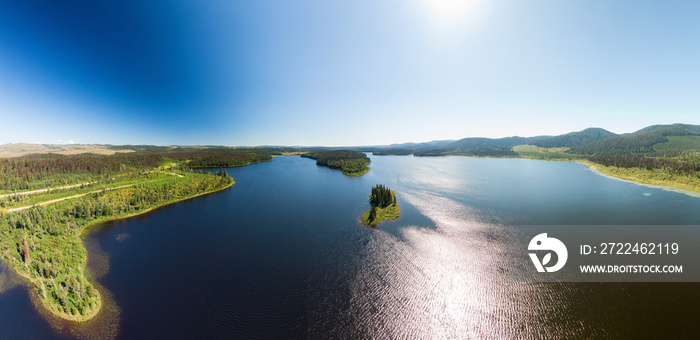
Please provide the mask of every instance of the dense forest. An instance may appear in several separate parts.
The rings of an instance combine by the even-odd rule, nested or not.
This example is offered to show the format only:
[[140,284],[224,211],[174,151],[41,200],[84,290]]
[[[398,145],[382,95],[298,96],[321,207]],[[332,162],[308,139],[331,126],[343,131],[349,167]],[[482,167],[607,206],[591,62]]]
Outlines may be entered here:
[[641,156],[619,155],[609,156],[605,155],[597,156],[592,156],[588,158],[592,162],[606,166],[612,166],[622,168],[639,168],[647,170],[653,170],[655,169],[662,170],[670,174],[675,175],[700,177],[700,154],[694,153],[685,153],[672,157],[657,157]]
[[[108,156],[87,154],[71,155],[31,155],[13,158],[0,159],[0,171],[1,187],[10,193],[0,195],[0,255],[19,273],[30,278],[34,283],[37,294],[51,311],[67,319],[81,320],[100,308],[100,295],[85,276],[86,252],[78,236],[83,229],[90,224],[140,213],[161,205],[224,188],[234,183],[224,168],[212,173],[192,170],[190,163],[169,158],[175,154],[135,152]],[[183,153],[176,158],[187,156],[204,161],[218,158],[221,152]],[[246,152],[241,160],[260,161],[258,153]],[[31,189],[50,188],[52,189],[29,193],[15,193],[17,189]],[[63,188],[54,187],[60,185],[84,182],[90,182]]]
[[272,160],[272,155],[278,155],[282,153],[274,149],[250,148],[245,148],[241,149],[235,148],[225,148],[215,147],[217,148],[191,150],[185,149],[182,151],[172,151],[164,154],[166,157],[177,160],[189,160],[188,165],[192,167],[234,167],[247,165]]
[[49,154],[41,154],[10,158],[0,158],[0,190],[24,190],[44,188],[76,183],[94,178],[116,175],[122,173],[154,167],[163,162],[163,156],[154,154],[117,154],[109,156],[91,154],[67,155]]
[[363,153],[355,151],[341,150],[331,150],[329,151],[323,151],[311,152],[301,155],[301,157],[310,158],[316,160],[317,165],[328,167],[332,169],[337,169],[341,170],[343,174],[350,176],[359,176],[364,174],[370,170],[370,169],[367,165],[372,161]]
[[529,144],[544,148],[567,147],[571,148],[584,145],[618,135],[600,128],[589,128],[581,131],[568,133],[563,135],[532,141]]
[[105,155],[89,154],[64,155],[56,154],[35,154],[12,158],[0,158],[0,192],[31,190],[96,181],[103,181],[118,175],[124,175],[153,168],[162,165],[169,165],[181,161],[187,161],[187,167],[230,167],[241,166],[271,160],[273,155],[281,154],[281,150],[269,148],[184,147],[173,148],[159,147],[132,147],[141,151],[124,154]]

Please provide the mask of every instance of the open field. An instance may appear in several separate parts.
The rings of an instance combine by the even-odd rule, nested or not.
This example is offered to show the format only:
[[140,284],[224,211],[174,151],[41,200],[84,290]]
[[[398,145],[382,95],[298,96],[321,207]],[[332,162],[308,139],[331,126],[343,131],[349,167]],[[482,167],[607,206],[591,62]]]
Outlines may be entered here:
[[50,153],[68,155],[87,153],[106,155],[111,155],[117,153],[127,153],[134,152],[134,150],[128,149],[112,149],[105,145],[89,144],[70,144],[62,145],[42,144],[20,143],[12,143],[0,145],[0,158],[17,157],[32,154],[43,154]]

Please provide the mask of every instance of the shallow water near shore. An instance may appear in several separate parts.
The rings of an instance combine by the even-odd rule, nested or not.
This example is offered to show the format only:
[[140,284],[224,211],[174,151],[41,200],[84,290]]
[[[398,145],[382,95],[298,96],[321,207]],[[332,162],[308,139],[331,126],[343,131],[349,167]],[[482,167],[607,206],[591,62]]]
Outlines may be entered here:
[[[579,163],[538,161],[522,159],[424,158],[401,156],[372,156],[371,171],[362,177],[348,177],[298,156],[287,156],[251,166],[227,169],[236,182],[230,189],[163,207],[147,214],[102,224],[85,235],[89,270],[110,297],[111,313],[93,324],[111,325],[113,331],[98,336],[126,339],[159,338],[453,338],[690,337],[700,335],[696,321],[700,311],[700,283],[513,283],[506,278],[507,249],[505,227],[522,224],[700,224],[700,198],[601,177]],[[33,291],[0,265],[0,338],[69,338],[96,337],[77,330],[80,326],[67,322],[58,327],[31,303]],[[367,198],[372,186],[381,183],[396,191],[401,208],[399,220],[383,222],[375,229],[362,226],[358,218],[369,208]]]

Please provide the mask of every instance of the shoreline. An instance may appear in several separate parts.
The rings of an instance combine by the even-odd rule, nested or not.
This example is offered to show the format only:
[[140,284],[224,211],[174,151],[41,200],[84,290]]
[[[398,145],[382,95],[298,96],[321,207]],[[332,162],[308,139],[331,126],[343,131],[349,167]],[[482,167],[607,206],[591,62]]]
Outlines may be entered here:
[[133,217],[150,212],[159,208],[172,204],[193,198],[205,195],[224,190],[234,185],[236,181],[232,180],[231,183],[221,188],[215,189],[197,194],[178,199],[170,200],[149,208],[142,211],[131,213],[124,216],[115,217],[113,218],[97,219],[85,225],[81,230],[78,236],[84,236],[87,231],[93,227],[99,224],[128,218]]
[[[367,173],[372,169],[368,167],[368,169],[362,171],[362,172],[357,173],[353,173],[347,174],[349,173],[342,172],[343,175],[350,177],[359,177],[366,174]],[[339,170],[341,169],[336,169]]]
[[[87,249],[83,242],[83,236],[92,231],[90,230],[95,226],[103,223],[125,219],[144,214],[165,206],[227,189],[234,185],[235,181],[231,178],[231,182],[225,186],[193,195],[163,202],[147,209],[140,211],[120,216],[95,220],[85,225],[76,236],[79,238],[81,246],[86,249],[83,270],[87,269],[88,257]],[[83,315],[77,316],[53,310],[41,296],[38,297],[43,307],[52,315],[64,320],[75,322],[84,322],[92,319],[99,313],[103,306],[103,301],[102,296],[97,288],[95,288],[98,304],[88,315]],[[6,262],[8,266],[17,274],[28,281],[32,284],[32,288],[36,287],[36,280],[32,278],[27,274],[16,269],[15,266],[2,256],[2,260]],[[35,295],[39,293],[34,290]]]
[[[39,300],[41,304],[51,315],[55,316],[64,320],[76,322],[81,322],[90,320],[98,314],[102,307],[102,298],[100,292],[95,287],[95,291],[97,295],[98,306],[93,309],[88,315],[82,316],[78,316],[56,311],[50,308],[46,301],[39,296]],[[22,278],[25,279],[31,283],[31,288],[36,287],[36,280],[26,274],[26,273],[18,271],[4,257],[0,259],[2,259],[14,272],[16,274]],[[33,294],[30,291],[29,294]],[[29,285],[27,288],[30,289]]]
[[590,171],[598,175],[612,179],[627,182],[646,187],[684,194],[693,197],[700,197],[700,186],[695,186],[668,180],[652,180],[631,176],[624,176],[606,171],[605,166],[591,162],[585,159],[545,159],[530,157],[486,157],[462,155],[447,155],[443,156],[418,156],[421,157],[458,157],[477,158],[500,159],[525,159],[539,161],[575,162],[587,166]]
[[583,160],[574,160],[574,162],[587,166],[589,171],[601,176],[616,180],[635,184],[641,186],[684,194],[693,197],[700,197],[700,188],[680,183],[662,180],[646,180],[641,178],[635,177],[618,176],[618,175],[605,171],[605,168],[601,169],[601,165]]

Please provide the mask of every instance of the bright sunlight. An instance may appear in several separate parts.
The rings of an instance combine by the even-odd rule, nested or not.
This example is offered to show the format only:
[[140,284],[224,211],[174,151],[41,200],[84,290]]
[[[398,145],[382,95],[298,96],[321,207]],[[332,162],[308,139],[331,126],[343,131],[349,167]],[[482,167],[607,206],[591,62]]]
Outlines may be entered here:
[[479,0],[423,0],[425,5],[438,21],[445,23],[451,23],[463,19],[475,9],[479,5]]

